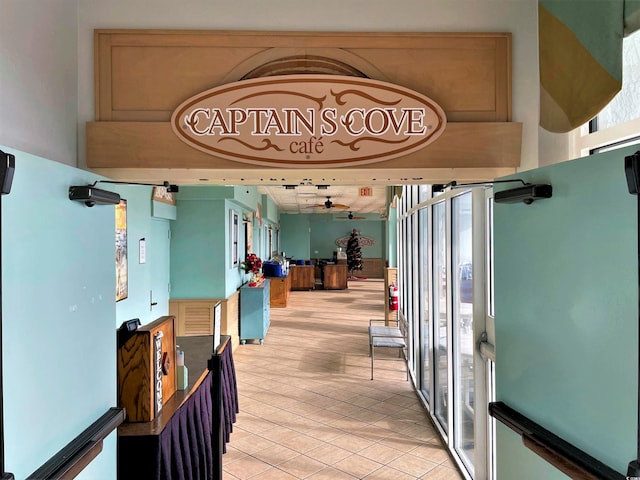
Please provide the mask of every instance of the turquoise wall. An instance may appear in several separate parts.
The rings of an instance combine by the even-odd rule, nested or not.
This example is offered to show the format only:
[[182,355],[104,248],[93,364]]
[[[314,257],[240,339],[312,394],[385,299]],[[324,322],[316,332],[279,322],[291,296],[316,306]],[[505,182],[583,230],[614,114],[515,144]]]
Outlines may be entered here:
[[[253,224],[253,251],[265,260],[271,253],[266,251],[265,226],[280,224],[280,241],[279,250],[285,252],[287,256],[299,259],[319,258],[331,258],[337,247],[335,243],[336,239],[350,235],[352,229],[356,228],[361,235],[373,238],[375,242],[374,246],[362,248],[363,258],[387,258],[387,237],[386,222],[378,219],[348,221],[335,219],[333,215],[308,214],[280,215],[271,199],[259,195],[255,187],[232,187],[201,186],[197,187],[183,187],[177,196],[177,219],[172,226],[171,261],[171,298],[226,298],[235,292],[249,278],[240,268],[231,266],[229,257],[230,231],[229,214],[233,209],[242,216],[247,213]],[[244,229],[241,227],[239,241],[240,259],[244,259],[245,246]],[[257,219],[252,218],[259,202],[262,208],[262,227]],[[342,212],[338,216],[346,215]]]
[[[518,174],[524,181],[552,183],[554,197],[529,204],[495,204],[495,274],[496,382],[497,398],[621,473],[626,472],[628,462],[635,458],[638,381],[638,251],[637,197],[628,194],[624,171],[624,156],[635,152],[637,146]],[[556,479],[567,478],[527,450],[518,435],[500,426],[497,436],[498,478]]]
[[201,198],[206,191],[200,187],[183,187],[177,196],[178,219],[172,224],[171,235],[171,298],[225,298],[224,281],[226,274],[225,264],[228,254],[225,245],[228,228],[228,221],[225,217],[225,200],[214,197]]
[[388,217],[389,221],[387,223],[386,235],[387,241],[387,259],[389,263],[389,267],[397,267],[397,209],[393,207],[390,207]]
[[308,259],[312,258],[310,247],[310,227],[309,214],[280,214],[280,221],[281,228],[280,233],[281,244],[280,245],[280,251],[284,251],[286,256],[298,259]]
[[[168,314],[167,292],[169,283],[169,264],[154,265],[161,256],[156,254],[155,249],[159,246],[166,249],[164,239],[154,239],[152,227],[153,215],[152,209],[158,215],[175,218],[175,207],[152,201],[152,187],[142,186],[129,186],[102,184],[102,188],[117,192],[127,201],[128,271],[128,297],[116,303],[116,328],[126,320],[138,317],[143,325]],[[147,253],[147,258],[144,264],[139,263],[139,240],[145,238]],[[159,304],[151,308],[151,293],[155,289],[154,300]],[[160,287],[163,291],[159,292]]]
[[[193,186],[195,187],[182,187],[177,196],[177,220],[172,223],[171,248],[171,298],[177,299],[200,298],[227,298],[249,279],[239,265],[234,267],[231,263],[230,246],[231,238],[230,221],[231,211],[238,212],[240,221],[238,242],[239,260],[244,261],[246,249],[243,224],[243,215],[253,216],[259,205],[263,206],[263,199],[255,187]],[[254,251],[264,259],[266,252],[256,250],[261,244],[258,222],[254,222]]]
[[355,228],[361,236],[371,237],[375,240],[375,244],[370,247],[362,247],[361,252],[363,258],[386,258],[385,251],[385,221],[379,220],[334,220],[332,215],[328,215],[316,214],[311,216],[310,221],[311,234],[310,243],[311,256],[314,258],[331,258],[334,251],[338,248],[335,242],[338,238],[350,236],[351,232]]
[[277,224],[279,220],[279,213],[278,209],[273,200],[266,195],[262,195],[262,216],[265,221],[272,224]]
[[[2,281],[4,392],[6,466],[19,480],[30,474],[116,403],[116,359],[115,322],[114,206],[97,206],[90,208],[68,199],[69,185],[90,183],[99,178],[90,173],[0,146],[3,151],[16,154],[16,169],[11,193],[2,197]],[[106,440],[103,451],[77,478],[96,479],[112,479],[116,477],[116,437],[114,432]]]
[[350,236],[352,229],[356,228],[360,235],[370,237],[376,241],[372,247],[363,247],[361,251],[363,258],[387,258],[386,249],[387,241],[386,222],[377,218],[362,220],[346,220],[334,218],[347,215],[342,212],[336,215],[322,214],[284,214],[280,216],[282,247],[287,256],[296,259],[323,258],[332,258],[334,252],[337,248],[335,241],[340,237]]
[[[218,278],[224,278],[224,293],[222,298],[227,298],[236,292],[241,285],[248,281],[249,275],[245,273],[241,266],[241,262],[246,258],[246,243],[244,233],[243,218],[243,214],[247,212],[237,202],[231,201],[227,201],[224,206],[223,216],[225,217],[226,233],[222,245],[227,253],[224,257],[224,275]],[[231,262],[230,248],[232,235],[231,232],[231,224],[230,220],[232,210],[239,213],[238,247],[239,265],[233,266]],[[254,250],[261,259],[266,257],[264,251],[256,250],[254,245]]]

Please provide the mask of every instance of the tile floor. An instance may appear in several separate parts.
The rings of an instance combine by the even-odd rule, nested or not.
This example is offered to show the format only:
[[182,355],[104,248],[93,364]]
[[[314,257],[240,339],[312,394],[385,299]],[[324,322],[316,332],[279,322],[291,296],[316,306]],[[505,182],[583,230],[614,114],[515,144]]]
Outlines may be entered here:
[[376,354],[375,380],[371,381],[367,327],[369,318],[384,318],[383,281],[350,281],[348,290],[331,291],[291,292],[288,308],[271,308],[271,325],[263,346],[252,340],[234,350],[234,357],[238,382],[240,412],[223,459],[224,479],[279,480],[305,479],[318,480],[402,480],[406,479],[449,480],[463,479],[440,440],[405,374],[404,365],[394,350],[385,356]]

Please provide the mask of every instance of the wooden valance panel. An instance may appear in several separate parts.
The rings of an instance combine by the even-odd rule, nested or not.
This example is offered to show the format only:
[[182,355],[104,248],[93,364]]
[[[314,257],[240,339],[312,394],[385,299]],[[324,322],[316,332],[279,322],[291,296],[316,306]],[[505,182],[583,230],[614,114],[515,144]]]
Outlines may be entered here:
[[[87,152],[88,166],[92,168],[160,168],[240,169],[249,170],[259,168],[255,166],[215,157],[188,146],[173,133],[169,122],[89,122],[87,126]],[[521,136],[522,124],[505,122],[495,123],[466,123],[450,123],[440,138],[426,148],[406,156],[369,165],[349,167],[354,170],[366,170],[372,167],[381,168],[485,168],[518,166],[520,161]]]
[[403,86],[427,96],[444,109],[448,122],[444,134],[430,146],[410,155],[359,167],[354,170],[372,168],[514,168],[520,166],[522,125],[511,121],[511,33],[340,33],[145,30],[95,30],[95,122],[87,123],[87,166],[98,171],[143,168],[184,169],[195,168],[256,170],[261,167],[223,159],[198,151],[179,140],[170,128],[170,118],[175,108],[188,98],[211,88],[257,75],[281,74],[281,69],[297,65],[303,73],[307,67],[315,72],[325,59],[328,71],[353,71],[370,78]]
[[346,33],[112,30],[95,30],[96,98],[95,121],[169,121],[173,110],[187,98],[211,88],[241,79],[258,67],[280,58],[309,56],[330,58],[351,66],[370,78],[404,86],[427,96],[439,104],[445,111],[449,122],[507,122],[511,120],[511,33]]

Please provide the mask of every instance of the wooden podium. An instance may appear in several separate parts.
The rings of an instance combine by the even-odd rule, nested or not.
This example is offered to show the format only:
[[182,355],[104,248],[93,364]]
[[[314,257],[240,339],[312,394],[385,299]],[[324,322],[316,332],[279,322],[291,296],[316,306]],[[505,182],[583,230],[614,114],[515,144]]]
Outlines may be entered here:
[[146,325],[141,326],[130,332],[118,331],[119,341],[117,356],[118,392],[118,406],[126,409],[126,421],[131,422],[151,422],[161,410],[164,405],[177,391],[175,317],[164,316]]

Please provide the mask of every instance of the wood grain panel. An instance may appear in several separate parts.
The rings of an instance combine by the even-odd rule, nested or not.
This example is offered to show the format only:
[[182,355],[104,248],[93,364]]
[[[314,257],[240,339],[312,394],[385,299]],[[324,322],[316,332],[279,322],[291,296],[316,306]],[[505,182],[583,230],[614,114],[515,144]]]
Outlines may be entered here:
[[312,290],[315,286],[314,269],[315,269],[314,265],[292,265],[289,270],[289,275],[291,279],[291,290]]
[[123,30],[95,30],[96,120],[141,121],[168,121],[172,111],[178,104],[195,94],[221,84],[239,80],[262,63],[293,54],[324,56],[342,61],[361,71],[370,78],[387,81],[413,89],[437,101],[444,109],[450,121],[509,121],[511,117],[511,35],[507,33],[387,33],[371,32],[359,33],[200,31]]
[[[181,142],[171,130],[169,119],[176,106],[186,99],[205,90],[241,79],[263,66],[284,58],[325,58],[348,66],[370,78],[398,84],[426,95],[444,108],[449,122],[444,134],[428,148],[400,158],[348,168],[355,176],[370,169],[406,171],[398,180],[419,169],[440,170],[447,181],[460,169],[486,169],[482,180],[499,176],[498,169],[515,169],[520,165],[522,134],[522,124],[511,122],[511,33],[462,33],[296,32],[152,30],[94,30],[95,100],[95,122],[87,123],[87,166],[119,179],[131,179],[145,168],[167,178],[167,173],[199,169],[219,171],[221,178],[230,170],[257,173],[267,168],[217,158],[194,149]],[[210,174],[191,177],[191,182]],[[310,163],[304,170],[319,168]]]
[[334,265],[323,265],[323,289],[344,289],[348,288],[347,277],[347,265],[332,264]]
[[239,337],[239,292],[234,292],[222,305],[222,319],[221,332],[222,334],[231,336],[232,348],[234,349],[239,346],[240,342]]
[[267,277],[270,281],[270,308],[283,308],[287,307],[289,297],[291,289],[291,279],[290,275],[285,277]]
[[[190,147],[173,134],[169,122],[89,122],[86,129],[87,141],[87,164],[89,168],[196,168],[219,169],[256,169],[265,168],[218,158]],[[470,168],[516,167],[520,164],[522,127],[520,123],[487,122],[483,123],[449,123],[440,138],[425,149],[403,157],[349,168],[360,170],[369,169],[372,165],[376,168]]]
[[176,317],[176,335],[180,336],[213,335],[213,310],[218,300],[172,300],[169,304],[169,312]]
[[209,305],[185,305],[184,311],[185,323],[185,328],[184,335],[188,336],[205,335],[211,335],[213,332],[213,307]]
[[218,302],[221,302],[221,334],[231,336],[232,347],[235,348],[239,343],[239,297],[238,293],[234,293],[228,299],[172,299],[169,303],[169,308],[170,314],[176,316],[177,332],[177,336],[202,335],[213,335],[213,329],[212,320],[213,318],[213,309]]
[[174,108],[187,98],[221,84],[224,75],[241,61],[259,52],[260,49],[205,48],[161,47],[145,47],[123,46],[113,48],[111,60],[112,109],[112,120],[131,119],[144,120],[146,116],[145,112],[154,112],[153,118],[168,121]]
[[362,270],[353,273],[357,276],[361,276],[369,278],[384,278],[384,260],[381,258],[363,258],[362,260],[363,266]]

